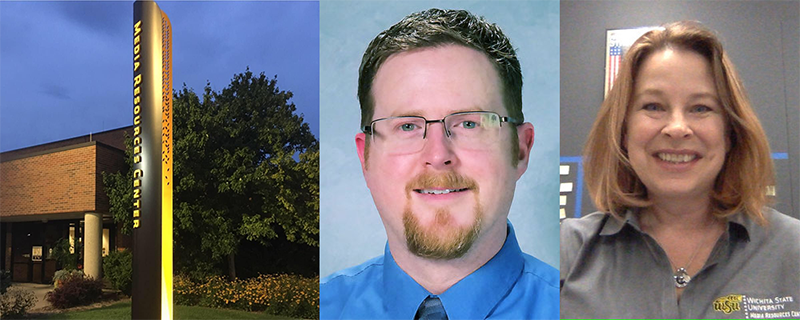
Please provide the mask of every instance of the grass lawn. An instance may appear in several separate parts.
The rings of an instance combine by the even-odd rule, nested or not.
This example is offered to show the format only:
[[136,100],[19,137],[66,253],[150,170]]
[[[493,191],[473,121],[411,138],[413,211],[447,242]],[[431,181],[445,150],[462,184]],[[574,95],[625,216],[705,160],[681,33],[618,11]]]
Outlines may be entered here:
[[[264,313],[250,312],[240,311],[236,310],[220,309],[192,306],[175,306],[174,313],[174,319],[178,320],[185,319],[286,319],[292,319],[276,316],[271,316]],[[119,319],[131,320],[131,301],[114,304],[106,307],[90,310],[71,312],[56,314],[50,314],[39,318],[41,319],[106,319],[110,320]]]

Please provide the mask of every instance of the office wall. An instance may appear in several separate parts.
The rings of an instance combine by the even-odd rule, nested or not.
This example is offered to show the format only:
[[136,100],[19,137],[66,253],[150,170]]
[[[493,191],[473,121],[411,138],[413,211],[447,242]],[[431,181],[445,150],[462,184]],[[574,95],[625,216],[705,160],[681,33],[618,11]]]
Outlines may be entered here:
[[560,123],[560,151],[562,165],[570,165],[572,170],[561,178],[562,182],[574,182],[574,191],[561,193],[570,197],[565,209],[567,217],[587,214],[595,210],[579,174],[577,162],[589,131],[603,98],[605,38],[606,30],[651,26],[679,20],[697,20],[717,32],[744,82],[752,104],[768,135],[777,172],[777,201],[774,208],[800,219],[800,115],[800,1],[659,1],[560,1],[560,34],[561,50],[560,65]]

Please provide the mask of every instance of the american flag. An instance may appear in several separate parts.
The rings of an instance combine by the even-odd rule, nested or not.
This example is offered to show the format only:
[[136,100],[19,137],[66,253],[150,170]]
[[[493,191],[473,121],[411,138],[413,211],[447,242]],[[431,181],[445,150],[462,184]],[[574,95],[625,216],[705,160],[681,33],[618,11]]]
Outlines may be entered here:
[[612,87],[617,75],[621,63],[622,55],[622,46],[618,43],[614,43],[610,48],[609,54],[609,58],[608,87],[609,92]]

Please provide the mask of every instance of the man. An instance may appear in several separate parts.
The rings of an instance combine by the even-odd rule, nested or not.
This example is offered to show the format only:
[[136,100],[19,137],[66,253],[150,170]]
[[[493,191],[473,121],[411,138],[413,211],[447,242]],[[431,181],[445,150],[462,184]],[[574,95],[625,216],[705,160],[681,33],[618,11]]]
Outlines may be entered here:
[[384,256],[336,273],[321,281],[321,318],[462,319],[495,318],[556,318],[558,314],[557,270],[519,250],[513,229],[507,219],[517,181],[526,170],[534,136],[533,125],[523,122],[521,93],[522,79],[519,62],[509,41],[498,27],[463,11],[431,9],[410,15],[375,38],[367,49],[360,67],[358,96],[362,112],[362,133],[356,134],[356,144],[364,175],[387,233],[388,243]]

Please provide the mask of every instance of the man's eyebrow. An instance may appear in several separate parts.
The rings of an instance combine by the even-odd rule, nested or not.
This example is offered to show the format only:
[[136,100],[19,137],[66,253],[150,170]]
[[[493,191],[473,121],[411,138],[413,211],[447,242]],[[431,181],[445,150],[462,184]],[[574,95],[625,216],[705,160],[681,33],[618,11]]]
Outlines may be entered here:
[[457,109],[450,112],[451,114],[454,113],[464,112],[481,111],[485,111],[488,109],[475,105],[477,106],[475,106],[468,108]]
[[414,116],[422,116],[422,110],[402,110],[404,111],[395,112],[390,115],[391,117],[395,117]]
[[[406,110],[394,113],[389,116],[391,117],[396,117],[413,116],[422,117],[423,110],[419,109],[413,110]],[[456,110],[450,110],[449,114],[464,112],[479,111],[486,111],[486,108],[475,106],[475,107],[455,109]]]

